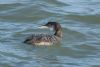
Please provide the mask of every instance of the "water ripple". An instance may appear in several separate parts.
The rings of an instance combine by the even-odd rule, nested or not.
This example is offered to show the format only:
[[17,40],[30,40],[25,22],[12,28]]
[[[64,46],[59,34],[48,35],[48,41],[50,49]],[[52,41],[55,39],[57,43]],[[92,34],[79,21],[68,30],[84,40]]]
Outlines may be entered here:
[[[100,26],[100,21],[99,17],[100,11],[100,1],[98,0],[52,0],[26,0],[9,0],[3,1],[5,0],[0,0],[0,66],[5,67],[96,67],[94,66],[100,67],[100,42],[100,30],[99,32]],[[28,36],[34,33],[53,33],[53,32],[46,30],[38,29],[37,27],[42,25],[48,22],[49,21],[54,21],[58,22],[62,25],[63,31],[63,37],[61,42],[62,43],[57,45],[46,47],[48,46],[36,46],[25,44],[23,42],[27,36]]]

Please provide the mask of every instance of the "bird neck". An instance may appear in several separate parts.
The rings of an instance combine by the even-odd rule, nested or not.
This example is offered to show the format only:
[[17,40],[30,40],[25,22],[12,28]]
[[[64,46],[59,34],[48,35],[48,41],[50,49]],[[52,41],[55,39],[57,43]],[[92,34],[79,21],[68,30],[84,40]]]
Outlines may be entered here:
[[58,25],[54,25],[54,31],[55,31],[54,35],[58,37],[62,37],[62,29],[60,25],[61,24],[56,24]]
[[61,38],[62,36],[62,31],[60,30],[56,31],[55,31],[54,35]]

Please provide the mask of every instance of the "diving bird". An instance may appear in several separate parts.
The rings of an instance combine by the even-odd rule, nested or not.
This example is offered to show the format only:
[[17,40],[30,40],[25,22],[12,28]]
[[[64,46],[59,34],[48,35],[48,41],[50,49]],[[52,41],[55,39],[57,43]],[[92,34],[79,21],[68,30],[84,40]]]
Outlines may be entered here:
[[55,44],[60,43],[60,42],[62,38],[62,29],[61,25],[57,22],[50,22],[46,23],[45,25],[43,25],[40,27],[38,28],[53,28],[54,32],[54,34],[50,35],[52,34],[46,34],[48,33],[42,34],[33,34],[27,38],[26,39],[24,42],[25,43],[36,45],[51,45]]

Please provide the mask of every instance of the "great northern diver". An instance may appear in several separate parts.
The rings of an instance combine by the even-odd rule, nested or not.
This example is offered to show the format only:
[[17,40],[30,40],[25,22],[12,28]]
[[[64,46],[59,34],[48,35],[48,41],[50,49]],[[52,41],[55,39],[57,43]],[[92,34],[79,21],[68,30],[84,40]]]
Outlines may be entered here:
[[25,43],[36,45],[51,45],[56,44],[60,42],[62,37],[62,28],[60,24],[56,22],[48,22],[48,23],[40,27],[41,28],[54,28],[52,29],[56,32],[55,33],[51,35],[49,34],[34,34],[27,38],[24,42]]

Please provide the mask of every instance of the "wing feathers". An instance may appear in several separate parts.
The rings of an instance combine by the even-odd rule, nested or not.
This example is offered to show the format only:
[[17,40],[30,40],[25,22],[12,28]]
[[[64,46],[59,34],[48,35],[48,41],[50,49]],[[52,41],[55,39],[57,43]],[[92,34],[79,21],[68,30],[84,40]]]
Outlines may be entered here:
[[57,37],[54,35],[42,34],[33,34],[33,35],[27,38],[24,42],[27,43],[34,43],[47,42],[53,43],[57,41]]

